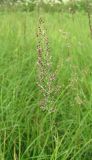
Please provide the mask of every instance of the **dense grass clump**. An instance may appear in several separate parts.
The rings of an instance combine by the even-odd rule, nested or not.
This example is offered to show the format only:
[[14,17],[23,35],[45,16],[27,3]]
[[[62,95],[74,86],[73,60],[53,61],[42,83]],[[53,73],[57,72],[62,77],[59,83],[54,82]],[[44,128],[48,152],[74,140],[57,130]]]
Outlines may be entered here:
[[38,17],[36,11],[29,13],[22,13],[18,12],[16,13],[8,12],[10,13],[2,12],[0,14],[0,160],[43,160],[91,160],[92,158],[92,41],[90,34],[88,19],[87,14],[76,12],[74,15],[66,13],[61,14],[56,12],[52,13],[46,13],[42,12],[47,30],[47,36],[49,40],[50,54],[52,58],[52,70],[54,74],[57,69],[56,78],[54,84],[56,86],[60,86],[60,89],[54,97],[54,101],[48,106],[51,107],[55,106],[55,112],[49,112],[50,109],[42,110],[39,103],[42,98],[37,84],[38,80],[37,53],[37,45],[38,41],[36,35],[38,23]]

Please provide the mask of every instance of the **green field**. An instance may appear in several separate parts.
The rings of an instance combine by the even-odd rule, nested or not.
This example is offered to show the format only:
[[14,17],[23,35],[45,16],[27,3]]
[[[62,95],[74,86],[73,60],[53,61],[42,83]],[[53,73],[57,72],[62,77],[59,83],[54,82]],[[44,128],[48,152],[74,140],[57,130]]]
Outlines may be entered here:
[[[47,29],[47,35],[49,40],[50,52],[52,59],[52,63],[53,73],[57,68],[57,74],[54,87],[58,85],[60,88],[58,92],[54,97],[54,101],[49,106],[47,110],[43,111],[39,103],[41,99],[41,94],[37,83],[38,79],[37,55],[38,57],[37,48],[37,40],[36,33],[38,26],[38,15],[35,11],[30,13],[1,12],[0,15],[0,160],[92,160],[92,40],[90,36],[90,32],[88,20],[86,13],[77,13],[73,15],[66,13],[46,13],[42,12],[41,15],[45,22],[45,25]],[[55,112],[49,112],[49,108],[54,105],[55,109]]]

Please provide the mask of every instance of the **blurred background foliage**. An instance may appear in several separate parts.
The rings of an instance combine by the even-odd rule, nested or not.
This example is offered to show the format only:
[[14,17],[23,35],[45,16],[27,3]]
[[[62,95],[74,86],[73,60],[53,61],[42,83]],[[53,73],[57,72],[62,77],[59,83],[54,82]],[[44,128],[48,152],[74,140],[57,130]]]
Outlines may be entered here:
[[47,0],[46,1],[42,0],[0,0],[0,11],[4,10],[7,9],[5,10],[22,11],[29,11],[29,12],[33,11],[37,8],[42,9],[47,12],[73,12],[73,13],[77,11],[83,11],[85,12],[88,8],[92,13],[92,0],[71,0],[66,3],[63,2],[66,0],[59,0],[51,2],[52,1],[47,2]]

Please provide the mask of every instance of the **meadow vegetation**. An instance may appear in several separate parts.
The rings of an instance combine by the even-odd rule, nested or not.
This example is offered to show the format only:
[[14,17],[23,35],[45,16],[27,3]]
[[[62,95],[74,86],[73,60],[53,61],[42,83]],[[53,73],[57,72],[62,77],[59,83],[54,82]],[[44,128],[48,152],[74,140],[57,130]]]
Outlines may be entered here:
[[[41,8],[39,15],[38,14],[38,9],[31,12],[26,12],[5,10],[0,12],[0,160],[73,160],[92,160],[92,41],[90,31],[88,15],[84,10],[77,11],[73,14],[70,12],[47,12]],[[42,99],[44,104],[44,110],[42,104]]]

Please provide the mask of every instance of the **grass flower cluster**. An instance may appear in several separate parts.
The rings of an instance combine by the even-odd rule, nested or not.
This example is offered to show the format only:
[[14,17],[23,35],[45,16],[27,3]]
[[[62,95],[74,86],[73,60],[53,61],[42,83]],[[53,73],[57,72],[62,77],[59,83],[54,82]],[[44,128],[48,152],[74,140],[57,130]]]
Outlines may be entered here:
[[49,41],[48,39],[46,26],[44,20],[41,18],[39,18],[39,22],[37,34],[37,39],[38,43],[37,47],[38,59],[37,63],[38,77],[38,81],[37,83],[41,94],[42,100],[40,101],[40,105],[43,110],[55,111],[53,110],[55,110],[55,106],[54,105],[56,92],[58,89],[57,85],[55,85],[56,76],[56,72],[53,72],[52,63],[52,57],[50,51]]

